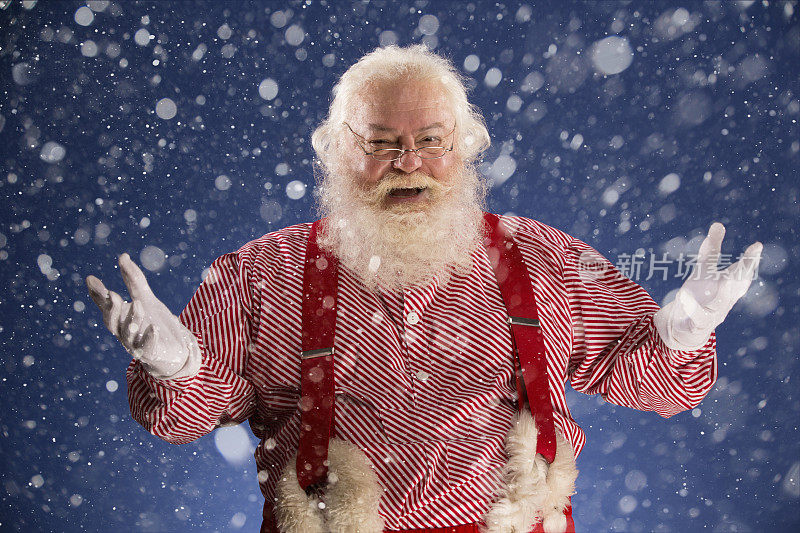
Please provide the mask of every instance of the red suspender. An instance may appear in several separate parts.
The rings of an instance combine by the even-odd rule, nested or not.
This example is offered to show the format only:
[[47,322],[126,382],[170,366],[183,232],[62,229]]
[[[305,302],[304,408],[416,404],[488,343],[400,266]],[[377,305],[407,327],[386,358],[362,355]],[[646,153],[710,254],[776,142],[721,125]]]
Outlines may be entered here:
[[[334,336],[336,317],[337,278],[338,262],[335,257],[319,249],[315,240],[320,221],[313,222],[307,248],[303,282],[301,380],[301,424],[296,467],[300,486],[307,491],[327,481],[327,452],[333,426],[334,400]],[[545,348],[537,311],[532,283],[517,245],[501,226],[498,215],[485,213],[484,218],[489,232],[485,244],[506,306],[514,349],[520,409],[524,406],[526,398],[539,432],[537,450],[550,464],[555,459],[556,443],[552,407],[549,394]]]
[[316,235],[321,221],[316,221],[312,225],[307,247],[303,278],[302,313],[301,394],[300,400],[301,422],[296,467],[299,484],[306,491],[312,490],[319,484],[327,482],[327,464],[328,446],[334,420],[334,339],[336,311],[338,261],[335,257],[318,248]]
[[[514,347],[520,409],[524,405],[525,396],[538,429],[537,450],[550,464],[555,459],[556,443],[552,407],[549,391],[546,355],[543,337],[539,321],[533,286],[520,251],[513,239],[501,226],[499,216],[489,213],[484,213],[484,219],[489,229],[486,241],[487,250],[509,316],[508,320]],[[522,385],[518,378],[522,374]]]

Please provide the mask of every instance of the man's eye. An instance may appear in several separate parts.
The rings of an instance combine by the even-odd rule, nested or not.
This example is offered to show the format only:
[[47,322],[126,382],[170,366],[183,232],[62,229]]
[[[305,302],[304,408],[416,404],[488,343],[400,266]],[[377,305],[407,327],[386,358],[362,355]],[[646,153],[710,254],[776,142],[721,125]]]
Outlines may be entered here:
[[378,139],[380,140],[375,140],[369,141],[369,144],[374,145],[379,145],[383,146],[391,144],[394,144],[387,140]]
[[419,144],[431,145],[435,145],[439,144],[442,140],[438,137],[430,136],[423,138],[419,141]]

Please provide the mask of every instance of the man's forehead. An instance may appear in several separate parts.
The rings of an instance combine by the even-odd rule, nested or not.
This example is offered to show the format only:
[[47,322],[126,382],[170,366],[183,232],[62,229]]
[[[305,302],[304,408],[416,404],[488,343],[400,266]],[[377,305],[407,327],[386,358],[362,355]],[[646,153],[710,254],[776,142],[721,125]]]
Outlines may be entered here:
[[358,120],[363,127],[377,133],[394,131],[398,129],[412,127],[415,131],[440,128],[452,128],[454,121],[454,114],[446,93],[439,83],[405,82],[374,87],[370,87],[364,94],[363,100],[355,106],[353,119]]
[[[371,132],[378,133],[395,133],[400,129],[387,124],[371,122],[371,123],[366,124],[366,128]],[[414,132],[419,133],[448,128],[452,127],[452,124],[449,125],[442,121],[436,121],[425,124],[414,129]]]

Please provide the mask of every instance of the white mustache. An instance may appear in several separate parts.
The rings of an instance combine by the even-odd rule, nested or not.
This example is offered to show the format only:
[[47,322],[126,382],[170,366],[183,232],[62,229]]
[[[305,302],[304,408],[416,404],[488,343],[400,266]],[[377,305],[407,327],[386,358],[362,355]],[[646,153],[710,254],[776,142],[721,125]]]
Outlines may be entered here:
[[394,172],[389,172],[376,184],[372,190],[366,192],[367,201],[373,204],[379,203],[385,199],[392,190],[400,188],[421,188],[428,189],[432,198],[439,198],[441,194],[445,193],[451,188],[443,184],[434,178],[422,172],[414,172],[410,174],[402,174]]

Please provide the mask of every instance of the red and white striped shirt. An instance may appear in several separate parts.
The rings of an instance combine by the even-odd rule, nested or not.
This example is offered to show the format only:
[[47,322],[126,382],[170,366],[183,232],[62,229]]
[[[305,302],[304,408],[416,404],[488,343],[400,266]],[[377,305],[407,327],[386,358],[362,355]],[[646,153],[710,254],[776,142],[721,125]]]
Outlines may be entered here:
[[[474,253],[470,273],[455,275],[446,283],[395,292],[369,291],[341,264],[335,341],[335,435],[362,447],[374,466],[385,490],[380,511],[389,529],[443,527],[481,521],[500,482],[499,471],[506,461],[502,443],[510,428],[516,402],[511,339],[499,288],[484,247]],[[152,433],[172,443],[187,443],[224,424],[248,421],[260,442],[255,453],[261,489],[268,501],[274,498],[277,479],[297,448],[299,428],[301,294],[304,256],[311,224],[301,224],[270,233],[217,260],[179,319],[198,337],[203,354],[202,370],[195,377],[169,381],[153,379],[136,361],[128,369],[129,400],[133,417]],[[601,395],[611,403],[669,416],[697,405],[713,385],[717,373],[714,335],[696,352],[676,352],[664,346],[651,320],[658,307],[641,287],[619,274],[616,268],[586,244],[537,221],[519,217],[503,217],[503,223],[512,231],[533,281],[548,355],[549,386],[556,426],[580,453],[586,437],[569,413],[563,388],[568,378],[575,391]]]

